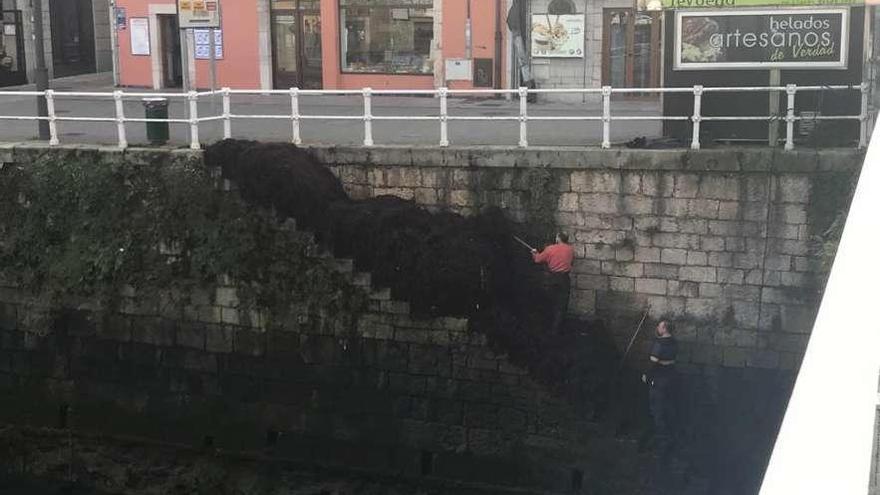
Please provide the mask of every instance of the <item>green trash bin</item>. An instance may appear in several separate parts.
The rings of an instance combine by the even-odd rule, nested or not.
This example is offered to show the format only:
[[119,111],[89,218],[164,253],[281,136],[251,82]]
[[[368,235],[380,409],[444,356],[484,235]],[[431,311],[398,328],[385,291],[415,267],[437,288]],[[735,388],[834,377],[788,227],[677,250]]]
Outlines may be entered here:
[[[145,98],[142,100],[145,110],[145,118],[150,119],[168,119],[168,99],[155,97],[153,98]],[[162,145],[167,143],[170,137],[169,130],[169,122],[146,122],[147,140],[154,145]]]

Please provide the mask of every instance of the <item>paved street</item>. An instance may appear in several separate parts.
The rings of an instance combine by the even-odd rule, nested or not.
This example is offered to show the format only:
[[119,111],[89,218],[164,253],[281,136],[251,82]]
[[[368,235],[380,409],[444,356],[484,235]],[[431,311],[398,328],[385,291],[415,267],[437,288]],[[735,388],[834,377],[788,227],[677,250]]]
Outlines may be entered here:
[[[547,145],[570,146],[597,145],[601,142],[601,122],[530,121],[528,125],[528,144],[536,146]],[[449,121],[450,145],[514,145],[518,143],[519,123],[515,121]],[[439,142],[439,121],[373,121],[374,144],[414,144],[433,145]],[[364,123],[360,120],[303,120],[301,133],[304,143],[341,144],[362,144]],[[372,113],[377,116],[436,116],[439,112],[439,101],[433,97],[411,96],[374,96]],[[479,98],[450,98],[449,116],[518,116],[519,101]],[[300,112],[304,115],[363,115],[363,101],[360,96],[301,96]],[[116,123],[58,122],[61,143],[116,143]],[[289,120],[237,119],[233,121],[233,137],[275,141],[290,140],[291,126]],[[282,115],[290,113],[290,101],[286,95],[270,96],[239,95],[232,98],[232,113],[242,115]],[[56,102],[57,115],[69,117],[114,117],[115,113],[113,99],[87,98],[63,98]],[[529,116],[601,116],[601,104],[599,95],[589,95],[583,103],[562,103],[540,102],[529,105]],[[53,80],[52,88],[59,91],[113,91],[112,77],[107,73]],[[625,121],[612,123],[612,142],[621,143],[639,136],[659,136],[660,122]],[[0,124],[0,142],[32,140],[36,134],[35,122],[2,120]],[[625,100],[612,102],[613,115],[654,116],[660,113],[658,102]],[[0,115],[35,115],[35,97],[0,96]],[[204,144],[222,138],[222,122],[200,123],[200,139]],[[199,116],[222,115],[222,106],[219,96],[213,101],[207,96],[199,105]],[[128,123],[126,129],[130,144],[146,143],[145,123]],[[185,124],[171,124],[172,142],[181,145],[189,141],[189,127]],[[135,99],[125,102],[125,114],[130,117],[144,117],[143,103]],[[170,117],[186,119],[186,100],[176,99],[170,104]],[[13,89],[32,90],[32,86]]]

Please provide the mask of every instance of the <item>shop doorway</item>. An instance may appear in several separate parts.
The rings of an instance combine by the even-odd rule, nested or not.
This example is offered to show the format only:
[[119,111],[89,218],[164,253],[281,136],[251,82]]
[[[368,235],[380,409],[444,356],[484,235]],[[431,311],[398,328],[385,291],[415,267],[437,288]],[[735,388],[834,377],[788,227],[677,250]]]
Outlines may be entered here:
[[272,9],[273,69],[274,88],[282,89],[296,87],[306,89],[322,89],[322,52],[321,35],[322,29],[320,12],[318,2],[313,0],[298,0],[285,2],[276,2]]
[[159,28],[161,60],[162,66],[162,87],[169,88],[177,88],[182,87],[183,78],[181,45],[178,19],[176,15],[157,15]]
[[51,24],[54,77],[62,77],[95,72],[95,48],[92,0],[50,0],[50,20]]
[[26,84],[27,80],[21,12],[16,10],[0,10],[0,87]]
[[[661,18],[658,12],[639,12],[633,9],[616,9],[604,9],[603,36],[603,56],[602,77],[603,85],[628,88],[653,87],[660,87],[661,39]],[[659,94],[641,94],[641,96],[659,97]]]

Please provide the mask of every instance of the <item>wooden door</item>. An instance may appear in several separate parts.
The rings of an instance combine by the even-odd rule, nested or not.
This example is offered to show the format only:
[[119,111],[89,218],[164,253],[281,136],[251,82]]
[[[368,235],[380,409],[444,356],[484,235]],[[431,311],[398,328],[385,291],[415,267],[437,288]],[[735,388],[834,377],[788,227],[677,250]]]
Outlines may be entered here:
[[604,9],[603,22],[603,52],[602,75],[603,85],[628,88],[649,87],[659,87],[660,83],[661,39],[661,16],[654,12],[640,12],[627,8]]

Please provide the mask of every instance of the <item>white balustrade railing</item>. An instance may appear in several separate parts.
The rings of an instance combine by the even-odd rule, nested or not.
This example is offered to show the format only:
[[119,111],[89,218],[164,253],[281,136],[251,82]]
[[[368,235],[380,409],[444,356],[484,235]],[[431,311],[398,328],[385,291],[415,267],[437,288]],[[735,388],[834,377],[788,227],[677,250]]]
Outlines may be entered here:
[[[606,85],[600,88],[526,89],[474,89],[464,90],[444,88],[433,90],[379,90],[368,88],[360,90],[309,90],[294,88],[283,90],[235,90],[226,88],[216,91],[177,93],[112,92],[0,91],[0,105],[4,97],[41,96],[47,100],[48,116],[0,115],[0,120],[27,121],[48,120],[50,133],[50,146],[59,144],[58,122],[99,122],[115,123],[117,127],[117,143],[120,148],[128,147],[125,124],[129,122],[145,123],[160,122],[190,125],[189,145],[193,149],[200,149],[200,123],[222,121],[224,138],[232,137],[233,121],[264,119],[283,119],[291,122],[291,143],[302,144],[301,132],[303,121],[336,120],[363,121],[363,145],[374,146],[373,121],[437,121],[440,127],[439,144],[443,148],[450,144],[449,131],[450,121],[504,121],[519,122],[519,147],[528,147],[528,123],[547,121],[596,121],[602,124],[601,148],[610,148],[612,123],[630,121],[679,121],[692,123],[691,149],[701,149],[700,135],[702,122],[740,121],[785,122],[785,150],[794,149],[794,123],[803,120],[857,120],[860,124],[858,147],[863,148],[867,145],[869,118],[869,86],[864,83],[859,85],[800,86],[795,85],[756,87],[706,87],[702,86],[667,88],[614,88]],[[786,111],[784,115],[729,116],[703,115],[703,100],[715,93],[751,93],[755,92],[782,93],[786,95]],[[612,94],[693,94],[693,113],[687,116],[661,115],[616,115],[612,113]],[[798,93],[809,91],[859,91],[862,95],[859,115],[822,115],[803,117],[795,114],[795,101]],[[532,94],[562,94],[595,95],[601,97],[601,115],[528,115],[528,97]],[[487,115],[449,115],[448,98],[455,95],[497,95],[519,97],[519,114],[507,116]],[[373,97],[392,96],[429,95],[439,98],[439,113],[435,115],[416,116],[412,115],[383,116],[373,115]],[[126,99],[158,97],[188,101],[188,118],[132,118],[125,115],[123,104]],[[299,110],[303,96],[358,95],[363,98],[363,113],[359,115],[304,115]],[[106,98],[115,101],[115,117],[80,117],[60,115],[56,111],[56,102],[63,98]],[[235,94],[259,97],[286,95],[290,97],[290,114],[236,114],[232,112],[232,98]],[[200,98],[212,98],[216,96],[222,97],[222,115],[200,116],[198,106]]]

